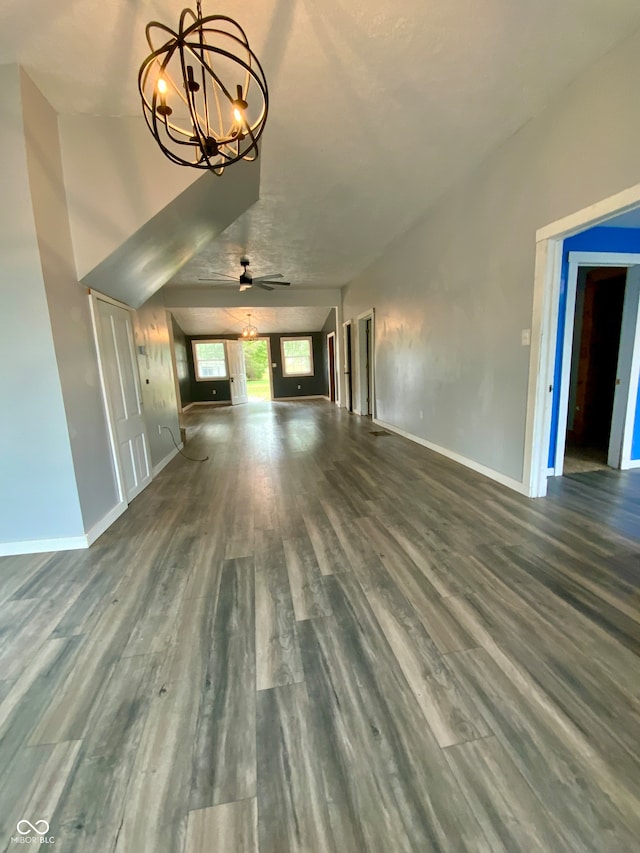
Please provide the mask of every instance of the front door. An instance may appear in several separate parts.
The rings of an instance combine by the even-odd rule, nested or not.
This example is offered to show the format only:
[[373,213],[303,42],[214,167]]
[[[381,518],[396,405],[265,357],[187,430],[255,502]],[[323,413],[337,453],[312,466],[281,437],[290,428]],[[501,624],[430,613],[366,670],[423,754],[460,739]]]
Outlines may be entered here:
[[118,458],[123,496],[129,502],[148,485],[152,478],[148,439],[144,422],[141,392],[130,311],[97,298],[99,335],[98,343],[115,447]]
[[227,341],[227,353],[229,368],[231,391],[231,399],[232,405],[235,405],[248,402],[248,397],[247,380],[243,348],[241,341],[230,341]]

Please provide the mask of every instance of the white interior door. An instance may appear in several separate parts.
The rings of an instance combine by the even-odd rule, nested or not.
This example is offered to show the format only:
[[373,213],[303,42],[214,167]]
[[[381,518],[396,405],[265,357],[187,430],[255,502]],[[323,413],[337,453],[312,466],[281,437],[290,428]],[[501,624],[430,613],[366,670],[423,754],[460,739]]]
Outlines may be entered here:
[[148,439],[144,422],[141,393],[130,311],[98,298],[97,304],[100,358],[107,401],[121,482],[122,497],[130,502],[152,479]]
[[235,405],[248,402],[248,396],[247,381],[244,354],[241,341],[226,341],[231,388],[231,399],[232,405]]

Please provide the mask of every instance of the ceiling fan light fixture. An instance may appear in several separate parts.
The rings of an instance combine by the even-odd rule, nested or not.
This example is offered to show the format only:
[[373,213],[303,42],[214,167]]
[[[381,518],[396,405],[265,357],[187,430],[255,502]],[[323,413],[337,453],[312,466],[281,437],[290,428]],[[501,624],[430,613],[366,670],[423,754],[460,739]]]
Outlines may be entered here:
[[241,338],[244,340],[255,340],[259,335],[257,327],[251,323],[251,313],[247,314],[248,319],[248,323],[243,327],[241,334]]
[[139,69],[138,84],[145,120],[158,145],[166,157],[176,164],[212,171],[220,176],[226,167],[241,160],[255,160],[258,155],[258,143],[267,120],[269,99],[266,77],[242,27],[233,19],[225,15],[203,16],[201,0],[197,0],[196,12],[188,8],[182,10],[176,30],[155,20],[146,25],[146,37],[151,51]]

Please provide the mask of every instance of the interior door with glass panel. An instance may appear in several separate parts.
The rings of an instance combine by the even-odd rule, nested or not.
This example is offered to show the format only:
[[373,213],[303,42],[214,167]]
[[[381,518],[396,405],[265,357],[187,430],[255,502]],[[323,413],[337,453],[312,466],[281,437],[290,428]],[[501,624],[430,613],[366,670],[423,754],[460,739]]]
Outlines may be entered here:
[[229,340],[226,345],[229,369],[231,392],[231,399],[232,405],[242,404],[248,402],[248,395],[247,380],[244,353],[241,341],[233,341]]

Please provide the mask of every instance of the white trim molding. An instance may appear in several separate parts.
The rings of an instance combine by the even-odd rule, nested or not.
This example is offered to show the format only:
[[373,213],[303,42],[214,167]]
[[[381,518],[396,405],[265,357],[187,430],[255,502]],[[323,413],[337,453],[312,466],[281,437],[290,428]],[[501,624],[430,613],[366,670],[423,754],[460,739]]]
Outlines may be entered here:
[[92,527],[86,534],[86,547],[90,546],[118,519],[128,508],[128,503],[124,500],[119,503]]
[[387,423],[376,418],[372,418],[373,423],[416,443],[503,485],[525,496],[529,496],[529,492],[526,484],[516,480],[464,456],[406,431],[396,426]]
[[581,231],[588,227],[594,227],[616,215],[622,214],[637,207],[640,202],[640,183],[605,199],[594,203],[583,209],[553,222],[537,230],[536,235],[537,242],[559,237],[565,238]]
[[183,448],[183,444],[184,443],[180,442],[177,447],[173,448],[162,460],[153,467],[153,477],[155,478],[172,460]]
[[91,528],[88,532],[81,536],[50,539],[30,540],[5,543],[0,543],[0,557],[53,552],[88,549],[128,508],[127,501],[121,501]]
[[0,557],[5,556],[13,556],[31,554],[85,549],[88,547],[87,542],[87,535],[64,538],[20,541],[5,543],[0,543]]

